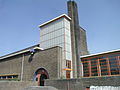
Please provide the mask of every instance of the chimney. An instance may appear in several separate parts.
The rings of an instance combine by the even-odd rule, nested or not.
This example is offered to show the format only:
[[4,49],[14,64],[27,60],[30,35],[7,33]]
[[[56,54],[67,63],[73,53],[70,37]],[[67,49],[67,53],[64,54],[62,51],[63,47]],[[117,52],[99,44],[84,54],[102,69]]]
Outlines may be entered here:
[[69,0],[67,3],[68,9],[68,16],[72,17],[71,18],[71,28],[70,26],[71,30],[71,42],[72,46],[71,44],[72,50],[72,59],[73,73],[73,78],[80,78],[78,77],[83,76],[83,67],[82,63],[80,59],[80,28],[79,23],[78,10],[76,2],[74,1]]

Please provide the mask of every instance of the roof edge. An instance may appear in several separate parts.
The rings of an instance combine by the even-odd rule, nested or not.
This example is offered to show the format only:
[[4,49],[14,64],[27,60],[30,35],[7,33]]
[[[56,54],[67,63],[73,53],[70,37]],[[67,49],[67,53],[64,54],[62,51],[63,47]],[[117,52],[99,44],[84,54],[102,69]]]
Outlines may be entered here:
[[88,55],[80,56],[80,58],[84,58],[89,57],[100,55],[110,53],[120,51],[120,49],[116,49],[118,50],[113,50],[104,52],[92,54]]
[[61,18],[64,17],[70,21],[71,21],[71,19],[67,14],[63,14],[59,16],[48,21],[40,25],[38,25],[40,28],[48,24]]
[[33,46],[17,51],[10,54],[5,55],[0,57],[0,60],[11,57],[17,55],[22,54],[28,52],[32,49],[39,50],[44,50],[42,48],[38,47],[38,44]]

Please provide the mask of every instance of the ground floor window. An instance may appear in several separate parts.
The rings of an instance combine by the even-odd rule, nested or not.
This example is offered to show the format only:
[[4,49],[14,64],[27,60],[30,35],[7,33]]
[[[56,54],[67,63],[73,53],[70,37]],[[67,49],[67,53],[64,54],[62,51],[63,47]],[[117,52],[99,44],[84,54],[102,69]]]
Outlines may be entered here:
[[0,76],[0,80],[17,80],[18,82],[18,75],[16,74],[1,74]]

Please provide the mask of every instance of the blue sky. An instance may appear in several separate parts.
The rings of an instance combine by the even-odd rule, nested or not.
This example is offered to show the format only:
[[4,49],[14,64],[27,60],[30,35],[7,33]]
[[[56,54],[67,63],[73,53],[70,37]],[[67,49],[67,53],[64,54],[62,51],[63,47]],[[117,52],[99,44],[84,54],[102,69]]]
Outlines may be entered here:
[[[39,25],[62,14],[65,13],[67,14],[67,0],[0,0],[0,56],[14,52],[28,47],[39,43],[40,40],[39,35],[39,30],[38,25]],[[96,53],[106,51],[115,50],[120,48],[120,0],[74,0],[77,2],[79,11],[80,26],[84,28],[86,30],[87,34],[88,50],[89,48],[90,53]]]

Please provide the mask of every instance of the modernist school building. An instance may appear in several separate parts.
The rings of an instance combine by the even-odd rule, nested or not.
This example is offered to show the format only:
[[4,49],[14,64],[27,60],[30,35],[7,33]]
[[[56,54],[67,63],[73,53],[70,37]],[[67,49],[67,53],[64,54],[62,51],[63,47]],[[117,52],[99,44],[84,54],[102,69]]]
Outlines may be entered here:
[[[90,55],[85,55],[88,54],[86,38],[86,33],[84,29],[79,26],[78,14],[77,9],[77,4],[73,1],[69,0],[71,1],[68,1],[68,15],[64,14],[57,17],[51,20],[40,25],[40,44],[35,45],[19,51],[3,56],[0,57],[0,80],[4,80],[29,81],[38,81],[38,85],[43,86],[44,86],[44,80],[47,79],[55,80],[56,79],[60,79],[76,78],[73,80],[77,81],[78,80],[77,84],[75,86],[77,85],[82,85],[81,82],[78,84],[79,81],[83,80],[82,81],[84,86],[86,83],[90,83],[88,86],[90,87],[94,82],[95,81],[94,85],[101,80],[93,79],[86,79],[83,77],[90,77],[105,76],[120,75],[120,50],[109,51],[107,52]],[[97,83],[100,87],[103,83],[101,84]],[[72,81],[73,82],[71,85],[76,84]],[[109,84],[106,85],[113,85],[108,82]],[[50,85],[52,83],[49,83],[49,87]],[[62,88],[65,84],[61,86]],[[112,77],[107,77],[110,78]],[[61,89],[64,90],[66,89]]]

